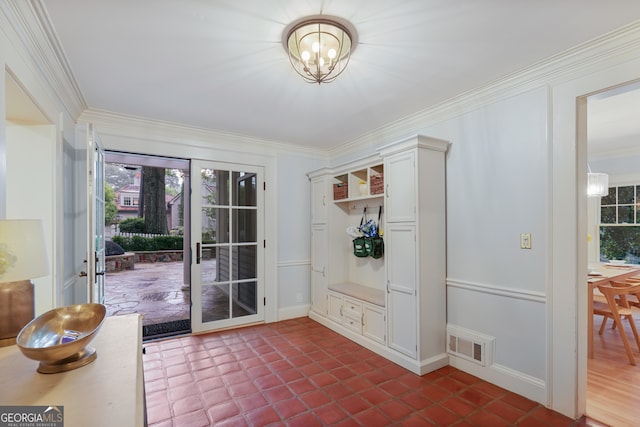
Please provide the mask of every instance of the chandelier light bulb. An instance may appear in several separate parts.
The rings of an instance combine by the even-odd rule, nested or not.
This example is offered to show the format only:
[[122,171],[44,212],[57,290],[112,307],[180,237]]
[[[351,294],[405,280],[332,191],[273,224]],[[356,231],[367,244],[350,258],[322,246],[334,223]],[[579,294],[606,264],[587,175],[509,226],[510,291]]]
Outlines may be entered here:
[[295,71],[310,83],[327,83],[332,81],[343,72],[349,62],[350,56],[357,43],[357,33],[351,24],[342,18],[318,15],[302,18],[288,26],[283,33],[283,45],[288,53],[292,65]]

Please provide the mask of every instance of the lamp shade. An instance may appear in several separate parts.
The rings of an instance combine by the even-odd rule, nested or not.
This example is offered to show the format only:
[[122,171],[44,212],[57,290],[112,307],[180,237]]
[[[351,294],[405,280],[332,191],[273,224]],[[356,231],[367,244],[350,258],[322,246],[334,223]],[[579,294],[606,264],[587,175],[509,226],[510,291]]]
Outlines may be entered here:
[[587,197],[603,197],[608,195],[608,175],[604,173],[588,173]]
[[48,275],[49,271],[48,260],[45,246],[43,229],[41,220],[0,220],[0,283],[12,282],[32,279]]

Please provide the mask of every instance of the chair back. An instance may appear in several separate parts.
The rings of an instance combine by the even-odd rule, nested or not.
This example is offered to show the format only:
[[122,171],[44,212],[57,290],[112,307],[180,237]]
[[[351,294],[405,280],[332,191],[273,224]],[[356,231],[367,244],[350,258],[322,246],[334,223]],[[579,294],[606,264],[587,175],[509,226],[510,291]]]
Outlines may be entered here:
[[632,283],[613,281],[608,284],[598,285],[598,288],[605,297],[612,311],[618,314],[618,307],[629,309],[630,307],[627,296],[633,295],[640,296],[640,283]]

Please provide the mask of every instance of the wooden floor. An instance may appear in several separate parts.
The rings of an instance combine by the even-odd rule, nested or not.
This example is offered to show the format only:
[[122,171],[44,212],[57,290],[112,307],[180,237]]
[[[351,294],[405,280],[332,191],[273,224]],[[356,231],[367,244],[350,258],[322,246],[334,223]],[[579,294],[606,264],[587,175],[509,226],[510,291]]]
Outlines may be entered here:
[[[597,335],[601,322],[601,316],[595,316],[594,327],[594,358],[588,360],[587,411],[587,416],[606,425],[614,427],[640,426],[640,355],[629,326],[626,326],[626,333],[634,353],[637,365],[633,367],[629,362],[618,329],[611,329],[611,320],[609,320],[603,335]],[[636,318],[636,324],[640,327],[640,313]]]

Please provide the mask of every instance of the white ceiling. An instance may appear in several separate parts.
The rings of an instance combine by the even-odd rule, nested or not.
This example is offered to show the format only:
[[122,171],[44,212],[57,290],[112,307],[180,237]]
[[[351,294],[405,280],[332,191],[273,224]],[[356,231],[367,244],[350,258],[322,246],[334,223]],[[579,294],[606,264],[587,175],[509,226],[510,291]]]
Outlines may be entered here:
[[587,133],[588,137],[589,158],[594,159],[604,157],[613,157],[634,154],[640,154],[640,80],[599,94],[590,96],[588,100],[587,109],[588,119],[587,123],[588,127]]
[[[418,112],[632,22],[640,18],[640,0],[414,0],[410,1],[360,0],[43,0],[88,107],[309,147],[330,149],[413,113]],[[281,43],[283,29],[295,19],[314,14],[335,15],[349,20],[358,30],[359,42],[346,71],[333,83],[320,85],[307,84],[293,71]]]

